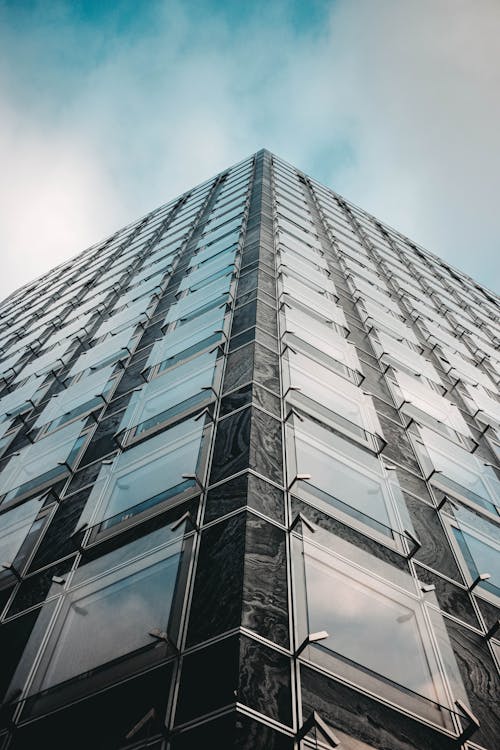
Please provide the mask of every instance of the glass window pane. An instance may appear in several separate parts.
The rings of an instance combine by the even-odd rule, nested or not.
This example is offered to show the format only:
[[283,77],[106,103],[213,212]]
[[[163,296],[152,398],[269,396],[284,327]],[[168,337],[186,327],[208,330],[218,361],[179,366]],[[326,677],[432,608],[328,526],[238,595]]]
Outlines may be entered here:
[[175,303],[170,309],[164,321],[164,325],[177,320],[186,319],[202,314],[203,310],[209,309],[217,304],[223,304],[226,300],[229,292],[231,281],[231,277],[227,276],[216,281],[196,292],[190,292]]
[[38,496],[23,503],[11,509],[0,515],[0,565],[12,563],[15,559],[33,523],[45,500],[44,496]]
[[[36,395],[43,381],[42,377],[32,376],[26,383],[0,398],[0,419],[6,415],[13,416],[20,413],[27,408],[31,408],[32,403],[36,403],[37,397]],[[39,398],[46,389],[40,390]]]
[[58,424],[80,415],[99,404],[103,404],[108,382],[113,374],[114,366],[108,366],[83,378],[52,397],[35,422],[33,427],[38,428],[54,421]]
[[115,334],[112,334],[103,341],[84,352],[76,361],[70,369],[69,376],[73,376],[89,368],[94,368],[98,366],[103,366],[108,363],[115,362],[128,356],[133,347],[132,338],[135,328],[135,326]]
[[147,318],[146,312],[150,305],[152,299],[151,294],[138,300],[122,310],[115,313],[103,321],[95,333],[93,338],[98,339],[110,332],[118,332],[125,327],[129,327],[132,322],[137,323]]
[[193,355],[202,348],[213,345],[220,341],[222,336],[221,332],[224,326],[225,309],[217,307],[194,319],[177,326],[154,344],[153,348],[147,361],[146,367],[151,367],[157,364],[168,361],[168,366],[172,366],[176,360]]
[[195,480],[182,475],[196,475],[199,470],[200,453],[204,431],[203,420],[188,419],[118,455],[111,465],[104,465],[93,488],[84,514],[85,520],[89,519],[95,507],[98,507],[91,523],[101,525],[99,530],[106,529],[152,508],[196,487]]
[[4,501],[21,494],[58,476],[64,476],[68,470],[63,464],[67,462],[71,463],[75,456],[75,452],[79,443],[78,439],[85,425],[85,421],[77,421],[41,440],[22,448],[18,453],[12,456],[0,475],[0,494],[9,493]]
[[210,397],[210,389],[213,384],[217,352],[213,351],[203,354],[195,359],[174,368],[144,385],[140,390],[134,393],[124,414],[118,429],[118,433],[135,427],[135,435],[143,434],[190,408],[195,408],[199,404],[206,402]]

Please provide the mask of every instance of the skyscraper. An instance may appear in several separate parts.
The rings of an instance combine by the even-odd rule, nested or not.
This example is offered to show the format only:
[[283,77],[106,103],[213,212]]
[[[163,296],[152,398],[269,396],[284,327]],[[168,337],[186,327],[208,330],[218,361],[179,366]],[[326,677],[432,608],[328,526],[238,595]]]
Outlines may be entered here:
[[261,151],[119,231],[11,295],[0,308],[0,698],[0,748],[199,750],[203,748],[266,750],[339,747],[343,750],[408,750],[497,749],[500,736],[500,402],[500,298],[268,151]]

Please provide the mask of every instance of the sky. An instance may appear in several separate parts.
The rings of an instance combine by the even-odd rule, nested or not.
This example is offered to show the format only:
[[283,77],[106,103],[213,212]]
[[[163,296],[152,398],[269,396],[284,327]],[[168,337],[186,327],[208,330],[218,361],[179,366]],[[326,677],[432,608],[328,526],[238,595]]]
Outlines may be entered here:
[[264,146],[489,287],[500,293],[500,27],[500,0],[256,0],[246,3],[217,0],[87,0],[35,2],[0,0],[0,298],[138,217]]

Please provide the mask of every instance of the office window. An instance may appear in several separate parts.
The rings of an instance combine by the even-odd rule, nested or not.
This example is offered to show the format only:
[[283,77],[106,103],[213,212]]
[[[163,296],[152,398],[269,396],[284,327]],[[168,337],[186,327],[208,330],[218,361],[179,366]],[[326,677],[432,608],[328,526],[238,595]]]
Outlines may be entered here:
[[116,362],[129,356],[135,346],[136,340],[133,336],[135,330],[135,326],[115,334],[111,334],[102,341],[81,354],[72,366],[68,375],[71,377],[91,368],[103,367],[110,363]]
[[[20,504],[7,510],[0,514],[0,566],[13,565],[19,574],[20,572],[16,564],[16,559],[30,531],[37,516],[42,508],[45,496],[41,495],[27,500]],[[0,570],[0,583],[3,577]]]
[[46,389],[41,388],[44,378],[42,377],[33,376],[25,382],[22,386],[18,386],[13,390],[0,397],[0,419],[7,417],[13,417],[31,408],[43,394]]
[[188,320],[200,315],[224,303],[230,299],[228,297],[231,284],[231,276],[227,276],[217,280],[195,292],[190,292],[178,300],[170,309],[164,321],[164,325],[179,320]]
[[402,372],[394,371],[394,381],[390,380],[394,396],[397,404],[403,413],[423,423],[455,440],[457,433],[470,438],[471,434],[468,426],[456,405],[414,377]]
[[[77,571],[72,588],[61,598],[56,618],[50,621],[53,611],[52,602],[44,606],[32,633],[10,688],[10,695],[25,687],[26,695],[40,697],[40,706],[55,706],[73,698],[78,688],[73,681],[82,674],[91,680],[94,673],[100,687],[113,678],[113,671],[125,658],[129,659],[128,673],[140,670],[146,665],[156,663],[170,653],[178,637],[178,612],[183,592],[179,588],[179,580],[189,559],[189,544],[179,539],[149,553],[130,560],[127,547],[101,558],[100,563],[108,562],[108,567],[101,566],[101,575],[91,578],[85,575],[85,566]],[[37,668],[26,688],[26,682],[31,658],[38,649],[41,653]],[[40,693],[57,686],[62,690],[41,697]],[[64,690],[70,683],[72,687],[65,697]],[[49,634],[44,644],[47,629]]]
[[484,508],[496,515],[500,514],[500,482],[493,468],[455,444],[451,443],[445,438],[430,430],[425,427],[418,428],[419,437],[413,440],[425,474],[433,484],[460,497]]
[[[98,328],[93,337],[94,339],[98,339],[111,332],[118,333],[126,327],[129,327],[133,323],[137,324],[148,319],[147,311],[151,304],[152,300],[152,295],[147,295],[119,311],[109,316]],[[124,298],[123,295],[115,306],[115,309]]]
[[52,397],[34,423],[34,428],[40,428],[46,426],[52,430],[64,423],[83,415],[100,406],[104,405],[115,383],[111,378],[115,367],[109,366],[84,377]]
[[85,425],[84,421],[77,421],[42,439],[23,448],[9,459],[5,467],[0,474],[0,495],[3,495],[3,504],[23,495],[36,488],[39,489],[67,475],[76,458],[83,443],[83,439],[80,435]]
[[[210,351],[175,367],[146,384],[134,393],[124,414],[118,429],[118,435],[122,435],[127,444],[149,433],[189,412],[200,408],[212,401],[218,384],[216,380],[216,363],[217,351]],[[127,435],[123,436],[124,431]]]
[[223,330],[225,326],[225,307],[215,307],[202,315],[183,323],[177,324],[175,328],[167,332],[164,337],[155,342],[146,364],[146,369],[161,364],[163,369],[167,369],[183,359],[186,359],[209,347],[214,347],[223,340]]
[[[329,636],[309,648],[304,656],[334,674],[448,729],[453,729],[451,718],[451,703],[435,646],[436,641],[448,657],[451,653],[440,615],[427,609],[423,600],[362,568],[358,567],[308,540],[304,540],[301,556],[299,544],[296,548],[296,557],[302,557],[302,564],[296,559],[297,578],[305,587],[305,611],[303,615],[306,634],[325,631]],[[454,682],[460,677],[457,666],[452,655],[447,661],[447,669]]]
[[473,582],[482,574],[488,573],[490,578],[480,581],[475,590],[490,599],[498,606],[500,605],[500,526],[496,525],[485,518],[472,513],[465,508],[457,505],[454,510],[454,521],[451,525],[452,532],[456,543],[456,547],[469,583]]
[[348,442],[328,428],[302,415],[300,419],[294,417],[288,420],[287,431],[287,441],[290,464],[290,480],[302,475],[308,478],[295,481],[293,492],[330,514],[339,517],[350,525],[360,525],[363,531],[374,536],[383,542],[399,545],[403,522],[407,530],[412,531],[403,498],[395,479],[389,478],[378,458],[362,448]]
[[284,387],[288,403],[310,413],[316,418],[337,429],[378,453],[385,443],[377,437],[381,435],[381,428],[371,398],[363,393],[361,389],[333,372],[328,368],[299,352],[288,350],[286,362],[289,366],[284,368]]
[[94,536],[116,530],[120,524],[136,522],[173,502],[197,492],[197,483],[203,482],[204,437],[206,433],[203,419],[190,418],[120,454],[112,461],[103,465],[88,501],[82,520],[93,525],[95,530]]

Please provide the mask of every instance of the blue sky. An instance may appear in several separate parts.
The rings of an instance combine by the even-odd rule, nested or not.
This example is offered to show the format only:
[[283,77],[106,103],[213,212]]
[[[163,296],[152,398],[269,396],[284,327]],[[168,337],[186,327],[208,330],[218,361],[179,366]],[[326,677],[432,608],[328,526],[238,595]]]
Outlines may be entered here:
[[0,2],[0,250],[2,257],[0,297],[186,189],[262,147],[270,149],[498,292],[500,288],[500,212],[497,205],[500,188],[500,3],[496,0],[323,0],[238,3],[219,0],[80,2]]

